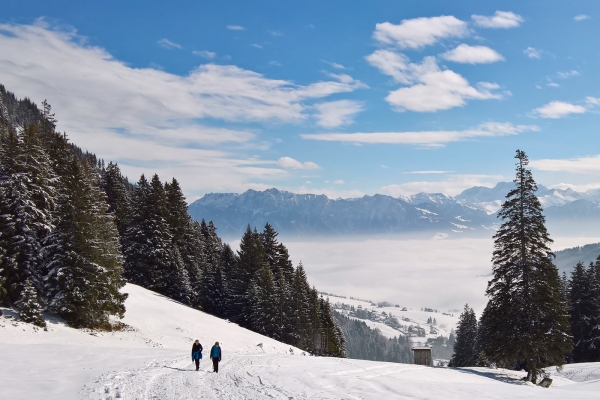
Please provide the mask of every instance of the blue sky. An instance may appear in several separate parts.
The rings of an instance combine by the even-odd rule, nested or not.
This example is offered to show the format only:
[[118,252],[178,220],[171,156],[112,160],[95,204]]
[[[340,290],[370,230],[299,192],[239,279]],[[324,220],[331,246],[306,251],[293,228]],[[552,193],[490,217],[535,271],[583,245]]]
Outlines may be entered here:
[[3,0],[0,16],[0,82],[19,96],[51,102],[60,126],[74,142],[108,160],[117,161],[131,180],[156,172],[164,179],[179,178],[190,201],[208,192],[233,192],[274,187],[299,192],[324,193],[332,197],[351,197],[377,193],[408,195],[421,191],[455,194],[474,185],[492,186],[499,181],[512,179],[515,149],[527,151],[537,181],[548,186],[586,190],[600,187],[600,28],[600,4],[595,1],[546,2],[532,1],[426,1],[305,1],[301,2],[251,1],[158,2],[154,1],[52,2]]

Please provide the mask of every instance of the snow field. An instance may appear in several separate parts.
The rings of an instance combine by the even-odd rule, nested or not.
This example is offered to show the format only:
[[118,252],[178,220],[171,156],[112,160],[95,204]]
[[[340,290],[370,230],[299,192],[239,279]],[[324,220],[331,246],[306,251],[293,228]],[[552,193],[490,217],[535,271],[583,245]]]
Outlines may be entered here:
[[[283,356],[274,354],[254,355],[235,354],[223,359],[218,374],[212,373],[210,364],[205,361],[198,373],[186,357],[177,358],[167,362],[154,361],[139,369],[109,373],[102,376],[94,386],[88,387],[83,391],[85,399],[110,400],[119,398],[136,400],[149,399],[173,400],[178,399],[295,399],[299,400],[320,399],[508,399],[516,398],[547,399],[597,399],[598,395],[594,388],[586,382],[579,384],[565,378],[555,377],[555,387],[544,389],[522,380],[526,373],[499,369],[475,368],[453,369],[346,359]],[[596,373],[600,372],[600,365],[595,365]]]
[[[56,319],[48,319],[48,332],[13,319],[10,310],[2,309],[6,316],[0,317],[0,398],[13,400],[50,399],[165,399],[307,399],[495,399],[518,398],[549,399],[597,399],[600,391],[600,363],[567,365],[562,372],[555,372],[553,388],[543,389],[522,381],[524,372],[478,368],[453,369],[357,360],[302,356],[297,348],[291,356],[289,346],[185,306],[155,293],[133,285],[127,285],[123,290],[131,295],[126,302],[127,312],[123,322],[128,326],[120,332],[103,332],[73,329]],[[207,356],[210,346],[217,340],[222,343],[223,357],[219,374],[211,373],[212,366]],[[192,340],[199,338],[205,349],[200,371],[195,371],[190,355]]]

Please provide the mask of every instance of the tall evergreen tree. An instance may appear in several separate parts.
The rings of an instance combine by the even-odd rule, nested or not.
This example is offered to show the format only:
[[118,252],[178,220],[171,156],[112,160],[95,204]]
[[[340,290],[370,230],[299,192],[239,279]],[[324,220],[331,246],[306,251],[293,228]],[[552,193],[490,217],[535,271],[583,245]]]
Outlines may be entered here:
[[21,298],[17,301],[16,306],[18,307],[20,316],[23,321],[34,324],[40,327],[46,327],[46,323],[43,317],[43,309],[39,301],[39,297],[37,291],[29,279],[27,279],[23,287]]
[[503,222],[494,237],[493,276],[486,291],[489,301],[482,315],[482,322],[484,351],[491,360],[501,365],[509,366],[520,362],[524,363],[530,381],[535,382],[543,367],[551,365],[562,365],[564,355],[571,347],[566,305],[563,300],[558,269],[552,264],[553,254],[548,246],[552,242],[546,229],[541,205],[535,194],[537,187],[530,170],[526,168],[528,159],[524,152],[518,150],[516,156],[516,187],[508,193],[498,216]]
[[123,268],[119,236],[112,215],[108,213],[108,206],[104,195],[98,185],[99,177],[94,166],[86,162],[82,164],[72,153],[65,164],[66,175],[60,177],[63,194],[60,198],[56,215],[56,228],[48,239],[49,246],[45,280],[46,284],[45,289],[49,310],[60,315],[75,327],[94,327],[108,324],[108,315],[117,315],[121,318],[125,312],[124,301],[128,295],[118,292],[125,283],[121,276]]
[[326,355],[337,357],[346,357],[345,340],[341,329],[333,314],[332,308],[329,302],[329,299],[325,300],[321,297],[319,300],[319,304],[322,328],[320,342],[320,353]]
[[292,322],[293,342],[297,347],[308,349],[312,347],[312,343],[310,339],[310,327],[311,305],[309,298],[310,294],[310,287],[301,261],[295,271],[292,289],[292,309],[291,316]]
[[596,276],[596,265],[592,262],[589,267],[585,268],[582,263],[578,263],[571,274],[570,285],[570,318],[574,344],[573,355],[574,362],[588,362],[599,361],[600,351],[600,283]]
[[122,175],[118,164],[109,162],[102,174],[101,187],[106,195],[107,201],[109,206],[109,210],[114,216],[116,226],[121,237],[124,236],[126,229],[129,224],[131,211],[130,212],[131,201],[130,194],[126,180]]
[[125,276],[134,283],[155,291],[182,302],[188,304],[190,292],[189,278],[178,248],[173,246],[172,236],[166,219],[168,215],[165,192],[159,177],[155,174],[150,183],[142,175],[134,190],[132,219],[125,236]]
[[55,200],[54,186],[56,178],[51,169],[49,160],[37,137],[37,129],[35,125],[31,125],[19,134],[7,128],[0,137],[0,247],[4,256],[0,259],[0,269],[9,300],[14,301],[19,299],[26,280],[29,278],[38,291],[42,289],[43,238],[52,230],[51,213]]
[[251,314],[251,304],[249,301],[249,288],[253,278],[261,268],[265,265],[264,258],[264,250],[261,239],[259,234],[248,225],[240,243],[240,248],[238,252],[238,262],[237,266],[232,273],[230,284],[231,285],[229,307],[231,318],[243,326],[248,326],[250,323],[249,317]]
[[474,310],[466,304],[463,311],[460,316],[456,332],[456,337],[453,349],[453,354],[450,362],[453,367],[468,367],[477,366],[479,361],[479,356],[476,345],[478,333],[477,319]]
[[278,313],[275,292],[275,287],[273,275],[268,264],[266,262],[253,279],[249,288],[249,295],[250,311],[249,326],[252,330],[270,337],[280,340],[278,326]]

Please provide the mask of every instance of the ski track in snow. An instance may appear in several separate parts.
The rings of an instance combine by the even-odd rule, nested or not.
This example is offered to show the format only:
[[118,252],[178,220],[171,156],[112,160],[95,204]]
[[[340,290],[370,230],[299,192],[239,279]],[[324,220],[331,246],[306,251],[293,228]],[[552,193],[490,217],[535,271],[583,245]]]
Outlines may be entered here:
[[315,397],[306,397],[265,381],[261,377],[259,373],[261,369],[270,365],[256,364],[257,357],[234,355],[220,363],[220,370],[218,374],[212,372],[212,364],[210,360],[203,359],[200,371],[195,371],[195,366],[188,361],[186,357],[168,361],[155,361],[138,370],[105,374],[101,377],[93,388],[84,389],[82,397],[89,399],[111,400],[120,398],[141,400],[159,399],[163,400],[188,399],[224,399],[228,400],[247,399],[314,399]]
[[[113,372],[102,375],[93,386],[84,388],[80,396],[85,399],[104,400],[124,399],[128,400],[223,399],[271,399],[280,400],[339,399],[343,400],[368,399],[496,399],[519,398],[550,399],[598,399],[595,385],[586,388],[565,377],[576,375],[582,380],[590,374],[600,374],[600,367],[596,362],[583,368],[573,365],[554,377],[557,388],[543,389],[521,380],[524,373],[515,371],[478,368],[460,370],[391,363],[375,363],[362,360],[285,356],[272,354],[256,355],[234,354],[221,361],[219,374],[213,373],[211,360],[203,359],[200,371],[195,371],[195,367],[186,356],[168,360],[156,360],[139,369],[120,372]],[[576,389],[566,392],[562,389]],[[591,381],[582,384],[595,384]]]

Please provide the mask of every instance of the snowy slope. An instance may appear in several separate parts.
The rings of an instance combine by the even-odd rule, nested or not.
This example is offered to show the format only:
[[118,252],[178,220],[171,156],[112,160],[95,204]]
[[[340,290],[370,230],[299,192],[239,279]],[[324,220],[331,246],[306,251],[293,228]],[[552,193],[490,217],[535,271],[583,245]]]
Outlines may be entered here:
[[[390,314],[397,318],[401,325],[414,325],[424,327],[428,336],[424,337],[414,337],[412,342],[426,342],[427,338],[435,338],[441,336],[449,337],[452,329],[456,329],[460,312],[456,312],[451,315],[445,315],[441,312],[428,312],[417,309],[408,308],[406,311],[402,311],[403,307],[383,307],[373,306],[369,303],[364,301],[348,299],[331,295],[323,296],[329,299],[330,303],[340,312],[340,304],[350,305],[356,308],[360,305],[363,310],[375,311],[380,315],[384,312],[388,315]],[[401,336],[406,336],[406,331],[395,329],[379,321],[353,318],[365,322],[370,328],[378,328],[384,336],[389,338]],[[435,318],[437,323],[434,327],[438,332],[431,335],[429,327],[432,324],[427,324],[428,318]],[[345,311],[344,314],[349,315]]]
[[[357,360],[305,357],[296,349],[293,355],[289,353],[290,347],[188,307],[134,285],[127,285],[124,291],[129,293],[125,322],[130,328],[122,332],[106,333],[74,330],[55,320],[50,320],[48,333],[10,318],[11,310],[1,309],[5,314],[0,320],[0,398],[5,399],[235,399],[458,399],[507,398],[586,399],[598,398],[600,363],[567,366],[555,379],[556,387],[544,389],[522,382],[523,372],[479,368],[463,369],[438,368]],[[206,348],[217,339],[223,345],[223,360],[219,375],[211,373],[206,358],[199,372],[194,370],[189,356],[191,341],[198,337]]]
[[[207,351],[218,339],[226,357],[232,354],[288,354],[291,347],[223,320],[185,306],[165,297],[135,285],[127,284],[123,291],[130,294],[126,304],[127,311],[122,322],[129,326],[125,332],[97,332],[73,329],[56,319],[48,319],[48,332],[15,320],[13,311],[2,308],[4,316],[0,317],[0,399],[36,399],[38,394],[45,399],[75,399],[84,384],[91,385],[100,374],[119,369],[138,367],[152,360],[188,356],[194,339],[199,339]],[[297,354],[302,351],[295,349]]]

